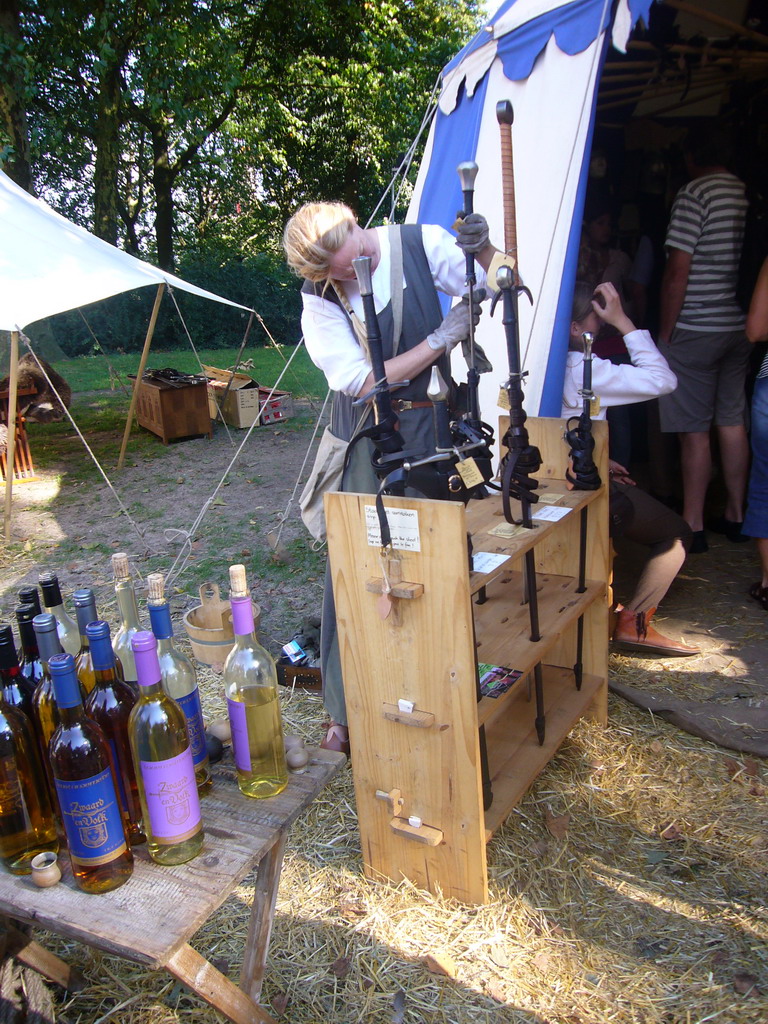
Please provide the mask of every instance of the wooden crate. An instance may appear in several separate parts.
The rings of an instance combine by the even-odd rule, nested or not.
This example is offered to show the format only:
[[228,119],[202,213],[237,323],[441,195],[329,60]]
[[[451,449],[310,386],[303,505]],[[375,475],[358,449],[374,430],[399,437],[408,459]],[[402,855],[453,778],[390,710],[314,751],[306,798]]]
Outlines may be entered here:
[[139,384],[136,408],[138,424],[161,438],[164,444],[177,439],[204,436],[212,437],[212,426],[208,408],[207,386],[205,382],[189,384],[180,388],[158,381],[144,379]]
[[[392,563],[382,567],[380,545],[370,527],[374,495],[326,494],[329,551],[352,747],[352,761],[364,867],[369,878],[411,879],[417,886],[471,903],[488,902],[488,881],[485,844],[556,752],[575,723],[584,715],[607,721],[608,578],[609,558],[607,485],[593,492],[569,491],[563,478],[567,453],[560,420],[528,420],[530,439],[543,453],[539,492],[570,512],[505,539],[494,530],[504,522],[499,496],[463,504],[403,498],[383,499],[413,529],[407,546],[396,552],[395,564],[402,581],[393,588],[393,607],[388,615],[381,594],[383,577],[394,578]],[[477,661],[516,670],[520,676],[501,697],[477,696]],[[534,549],[541,639],[530,640],[529,604],[525,603],[522,573],[524,554]],[[536,706],[530,692],[536,665],[542,666],[546,730],[540,745],[535,726]],[[473,552],[506,556],[506,560],[486,572],[469,571],[468,533],[472,538]],[[598,422],[595,458],[603,480],[607,481],[607,428]],[[579,585],[580,526],[588,516],[584,588]],[[485,810],[482,775],[484,746],[493,798]],[[578,635],[581,642],[582,680],[578,690],[574,671]]]

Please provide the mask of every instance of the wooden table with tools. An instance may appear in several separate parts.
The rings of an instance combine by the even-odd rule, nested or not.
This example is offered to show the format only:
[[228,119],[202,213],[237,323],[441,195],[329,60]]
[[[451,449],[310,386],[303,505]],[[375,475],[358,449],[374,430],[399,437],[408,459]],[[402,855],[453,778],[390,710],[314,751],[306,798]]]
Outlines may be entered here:
[[[48,889],[37,889],[28,877],[0,873],[0,913],[12,919],[9,929],[10,947],[17,959],[64,987],[71,987],[72,972],[64,962],[14,927],[13,922],[25,922],[154,969],[163,968],[236,1024],[274,1024],[273,1018],[259,1004],[279,880],[289,826],[305,810],[346,761],[344,754],[321,749],[313,750],[304,773],[291,773],[287,788],[277,796],[264,800],[250,799],[239,793],[230,752],[223,762],[213,767],[214,784],[202,801],[205,841],[201,855],[184,865],[169,868],[152,863],[145,845],[134,847],[134,876],[122,887],[102,895],[85,894],[74,886],[66,852],[61,855],[62,882]],[[238,986],[189,945],[190,939],[253,869],[257,868],[254,898]]]

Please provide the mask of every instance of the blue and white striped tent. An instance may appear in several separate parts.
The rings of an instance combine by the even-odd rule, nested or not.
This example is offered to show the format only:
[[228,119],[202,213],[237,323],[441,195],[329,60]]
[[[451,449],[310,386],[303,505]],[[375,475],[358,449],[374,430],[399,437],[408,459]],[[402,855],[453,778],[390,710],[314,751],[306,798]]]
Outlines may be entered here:
[[[500,146],[495,104],[510,99],[514,110],[513,135],[519,271],[535,300],[532,308],[524,297],[519,303],[521,356],[527,377],[525,405],[529,415],[559,416],[560,412],[570,310],[595,113],[597,86],[609,44],[623,51],[633,26],[641,18],[646,20],[653,0],[505,0],[482,30],[443,70],[441,93],[407,220],[451,226],[463,202],[456,168],[462,161],[475,160],[479,167],[475,188],[474,208],[489,220],[492,242],[504,249]],[[484,314],[476,336],[494,365],[494,372],[482,375],[480,396],[483,419],[496,423],[499,387],[506,375],[506,348],[499,309],[492,320]]]

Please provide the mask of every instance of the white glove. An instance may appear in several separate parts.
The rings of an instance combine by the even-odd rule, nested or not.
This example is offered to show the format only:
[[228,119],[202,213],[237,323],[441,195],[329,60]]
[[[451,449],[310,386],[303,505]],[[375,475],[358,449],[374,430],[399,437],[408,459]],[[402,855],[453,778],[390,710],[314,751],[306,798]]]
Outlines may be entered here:
[[[464,340],[469,337],[470,321],[468,295],[465,295],[460,302],[449,311],[438,328],[431,334],[426,339],[430,348],[435,351],[442,351],[449,353]],[[473,324],[477,326],[481,313],[480,304],[485,297],[485,289],[477,289],[473,296]]]
[[457,233],[456,245],[466,254],[481,252],[489,243],[489,227],[485,218],[481,214],[472,213],[457,222],[455,226]]

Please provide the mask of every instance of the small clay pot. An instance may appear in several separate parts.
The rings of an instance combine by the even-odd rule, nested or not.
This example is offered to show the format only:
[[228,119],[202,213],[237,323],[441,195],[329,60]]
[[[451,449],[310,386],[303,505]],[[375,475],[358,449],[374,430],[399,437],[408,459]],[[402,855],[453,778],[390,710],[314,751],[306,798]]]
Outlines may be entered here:
[[58,862],[57,853],[50,851],[45,851],[35,856],[30,862],[32,883],[41,888],[48,888],[58,883],[61,878],[61,872]]
[[303,773],[306,769],[309,759],[309,751],[303,746],[294,746],[287,750],[286,755],[286,762],[289,769],[295,773]]

